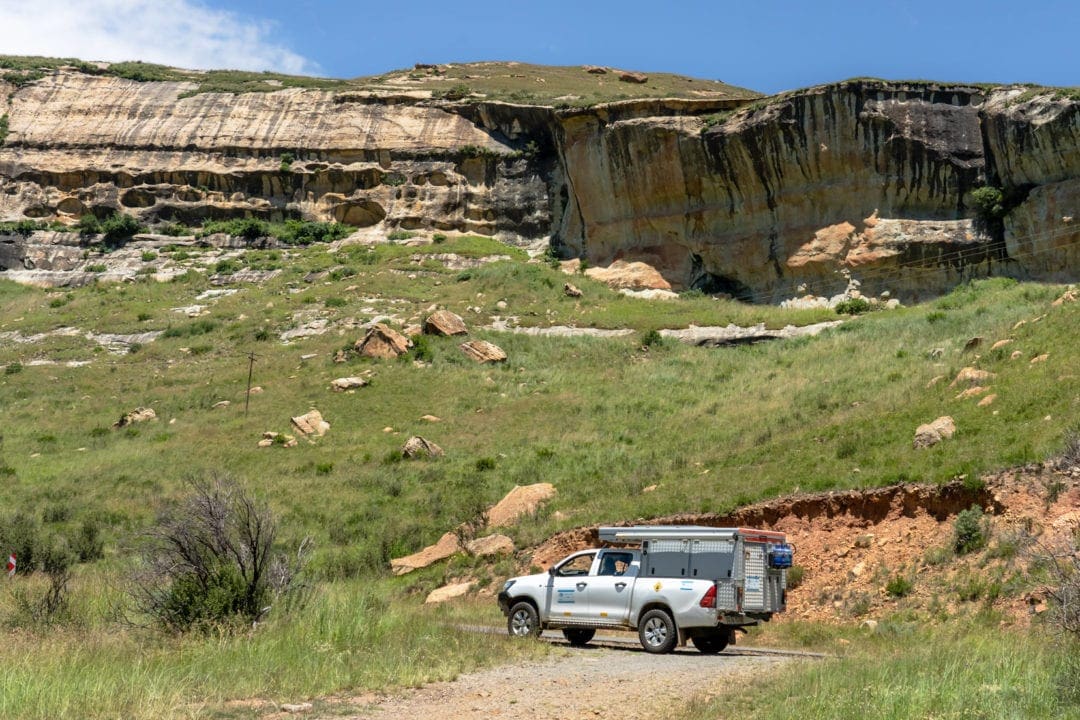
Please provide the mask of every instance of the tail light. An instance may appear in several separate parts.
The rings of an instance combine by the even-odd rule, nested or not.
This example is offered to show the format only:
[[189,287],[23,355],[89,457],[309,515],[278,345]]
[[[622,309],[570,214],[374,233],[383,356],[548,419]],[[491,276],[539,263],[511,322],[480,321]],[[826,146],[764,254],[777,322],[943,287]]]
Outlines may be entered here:
[[700,607],[705,608],[716,608],[716,599],[717,593],[716,586],[712,585],[701,599],[699,603]]

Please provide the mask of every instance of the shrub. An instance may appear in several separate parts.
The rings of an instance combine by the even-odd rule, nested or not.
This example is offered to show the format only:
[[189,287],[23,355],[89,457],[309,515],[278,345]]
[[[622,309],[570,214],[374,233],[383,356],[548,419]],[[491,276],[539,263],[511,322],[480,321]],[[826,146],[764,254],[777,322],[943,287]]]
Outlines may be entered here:
[[104,542],[100,536],[100,527],[95,520],[91,519],[83,522],[74,536],[70,539],[69,544],[71,549],[81,563],[90,562],[104,556]]
[[143,262],[149,262],[157,259],[158,255],[155,251],[143,251],[140,257]]
[[345,298],[334,296],[336,297],[330,297],[324,300],[324,306],[328,308],[338,308],[345,307],[348,303]]
[[954,539],[953,544],[955,552],[960,555],[966,554],[982,548],[986,545],[989,533],[983,510],[980,506],[974,505],[972,507],[959,513],[954,523]]
[[446,242],[447,238],[446,234],[438,233],[433,234],[433,244],[442,244]]
[[478,472],[482,472],[492,470],[496,467],[496,462],[494,458],[488,457],[483,457],[476,460],[475,467]]
[[641,341],[642,348],[661,347],[664,345],[664,337],[655,329],[651,329],[643,334]]
[[9,118],[7,113],[0,115],[0,145],[1,147],[6,139],[9,130]]
[[93,235],[102,233],[101,224],[97,217],[92,214],[83,214],[75,227],[81,235]]
[[29,573],[33,571],[38,560],[36,556],[41,544],[40,529],[37,519],[32,515],[20,511],[5,517],[0,528],[0,551],[16,554],[17,573]]
[[218,274],[232,274],[238,271],[242,268],[242,264],[239,260],[232,258],[228,258],[217,261],[213,271]]
[[387,239],[391,241],[400,241],[409,239],[413,237],[413,233],[403,230],[395,230],[387,235]]
[[897,598],[905,597],[913,590],[913,582],[907,577],[901,574],[896,574],[886,583],[885,588],[886,592],[891,596]]
[[23,369],[23,365],[18,361],[13,361],[5,366],[4,373],[6,375],[12,375],[20,373]]
[[844,299],[836,305],[835,310],[837,314],[857,315],[865,313],[871,309],[871,305],[866,299],[859,297]]
[[107,246],[114,247],[121,244],[139,232],[143,232],[145,228],[133,216],[121,213],[116,213],[102,221],[100,227],[104,237],[104,241]]
[[996,220],[1001,218],[1005,215],[1004,194],[1001,189],[985,185],[972,191],[971,196],[977,217],[985,222]]
[[805,570],[801,565],[794,564],[787,570],[786,581],[786,585],[787,589],[795,589],[800,586],[805,576]]
[[422,335],[413,339],[413,346],[408,356],[413,360],[417,361],[431,363],[434,359],[434,353],[430,342],[426,336]]
[[143,566],[131,588],[136,607],[162,628],[175,632],[209,628],[238,620],[249,623],[259,620],[292,586],[300,565],[301,551],[293,564],[274,552],[276,523],[269,509],[229,479],[216,478],[208,481],[189,479],[190,495],[164,510],[155,525],[145,534],[142,552]]

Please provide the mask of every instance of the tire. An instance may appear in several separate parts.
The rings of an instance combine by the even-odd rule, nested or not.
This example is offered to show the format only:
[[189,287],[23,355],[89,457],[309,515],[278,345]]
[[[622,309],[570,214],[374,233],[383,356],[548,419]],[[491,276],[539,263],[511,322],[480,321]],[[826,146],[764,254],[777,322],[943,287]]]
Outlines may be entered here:
[[579,647],[587,644],[591,641],[595,634],[595,629],[566,628],[562,631],[566,640],[573,646]]
[[541,626],[537,612],[531,603],[523,601],[513,605],[508,616],[507,623],[508,635],[515,637],[538,637],[541,632]]
[[671,615],[665,610],[657,608],[648,611],[640,618],[638,633],[641,644],[648,653],[662,654],[671,652],[677,643],[678,637],[677,629]]
[[714,634],[696,636],[691,639],[694,645],[702,654],[715,654],[719,653],[725,649],[729,643],[730,631],[722,631],[722,632]]

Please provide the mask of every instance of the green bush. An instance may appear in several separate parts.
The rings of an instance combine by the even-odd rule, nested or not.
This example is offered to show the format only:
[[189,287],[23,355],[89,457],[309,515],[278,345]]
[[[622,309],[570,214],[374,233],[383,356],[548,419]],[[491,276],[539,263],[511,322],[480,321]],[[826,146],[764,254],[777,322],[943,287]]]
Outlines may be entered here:
[[159,626],[173,632],[229,627],[239,622],[248,624],[263,617],[279,598],[294,588],[293,580],[300,568],[298,560],[291,563],[274,552],[276,521],[267,506],[227,479],[215,479],[210,481],[190,480],[190,495],[166,509],[152,528],[145,533],[142,551],[143,565],[131,588],[137,608]]
[[232,274],[242,269],[243,265],[238,259],[232,258],[227,258],[218,261],[214,268],[214,272],[218,274]]
[[101,232],[105,235],[104,241],[107,246],[116,246],[131,238],[135,234],[145,231],[145,227],[140,224],[133,216],[121,213],[116,213],[103,220],[100,225]]
[[643,334],[641,341],[641,345],[646,348],[657,347],[662,347],[664,344],[664,337],[655,329],[651,329]]
[[790,590],[795,589],[800,586],[805,576],[805,568],[794,563],[790,568],[787,569],[786,580],[786,587]]
[[23,365],[18,361],[13,361],[5,366],[4,373],[6,375],[12,375],[20,373],[23,369]]
[[954,537],[953,546],[956,553],[960,555],[966,554],[982,548],[986,545],[988,538],[988,529],[983,510],[980,506],[974,505],[972,507],[959,513],[954,523]]
[[865,313],[871,309],[871,304],[865,299],[860,297],[856,297],[841,301],[836,305],[835,310],[837,314],[857,315]]
[[2,147],[9,131],[9,121],[8,114],[4,113],[3,115],[0,115],[0,147]]
[[907,577],[901,574],[896,574],[885,584],[885,589],[888,594],[893,597],[899,598],[907,596],[912,591],[914,586],[912,581]]
[[1004,194],[1001,189],[989,186],[973,189],[971,195],[977,217],[984,221],[991,221],[1000,219],[1005,215]]
[[38,561],[37,555],[41,547],[41,530],[37,519],[32,515],[21,510],[3,518],[3,522],[0,526],[0,552],[4,553],[4,560],[10,552],[16,555],[17,573],[31,573],[35,568]]

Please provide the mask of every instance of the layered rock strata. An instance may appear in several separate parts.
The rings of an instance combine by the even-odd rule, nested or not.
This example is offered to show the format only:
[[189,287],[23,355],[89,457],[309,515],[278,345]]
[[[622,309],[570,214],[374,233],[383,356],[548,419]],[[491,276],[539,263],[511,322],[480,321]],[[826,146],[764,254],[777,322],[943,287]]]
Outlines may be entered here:
[[[126,212],[146,221],[177,221],[195,226],[209,219],[240,218],[338,220],[381,238],[394,231],[479,233],[520,245],[549,240],[562,255],[585,257],[593,266],[642,260],[660,271],[674,290],[694,287],[759,302],[842,292],[857,278],[864,293],[915,299],[940,292],[968,278],[991,274],[1047,279],[1075,279],[1080,261],[1080,104],[1066,92],[853,80],[759,100],[744,108],[744,100],[637,100],[580,109],[558,109],[472,100],[460,102],[289,89],[268,93],[192,95],[190,83],[140,83],[64,70],[20,88],[0,83],[0,111],[8,116],[8,132],[0,151],[0,220],[57,219],[72,222],[84,213]],[[0,268],[65,264],[67,256],[54,240],[0,238]],[[1003,189],[1003,215],[979,214],[971,191],[984,185]]]

